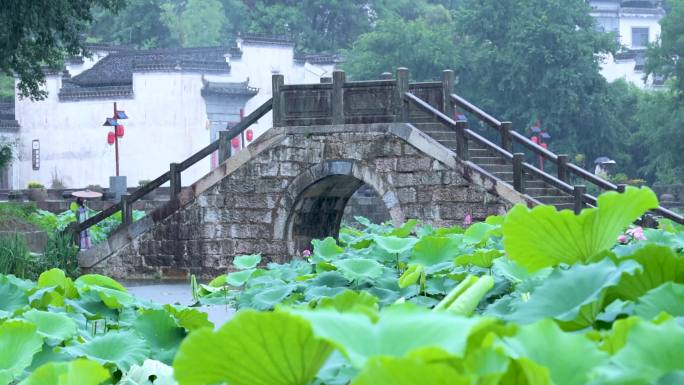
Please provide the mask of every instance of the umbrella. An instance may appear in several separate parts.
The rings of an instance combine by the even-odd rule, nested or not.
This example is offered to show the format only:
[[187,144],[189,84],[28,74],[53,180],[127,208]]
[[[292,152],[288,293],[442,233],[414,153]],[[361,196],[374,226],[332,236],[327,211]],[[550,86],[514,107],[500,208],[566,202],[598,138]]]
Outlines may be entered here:
[[72,196],[80,198],[91,199],[98,198],[102,197],[103,194],[98,192],[87,190],[80,190],[82,191],[78,191],[72,192]]
[[614,164],[617,163],[613,160],[607,157],[597,157],[594,163],[603,164]]
[[541,128],[534,126],[530,128],[533,133],[538,133],[542,132]]

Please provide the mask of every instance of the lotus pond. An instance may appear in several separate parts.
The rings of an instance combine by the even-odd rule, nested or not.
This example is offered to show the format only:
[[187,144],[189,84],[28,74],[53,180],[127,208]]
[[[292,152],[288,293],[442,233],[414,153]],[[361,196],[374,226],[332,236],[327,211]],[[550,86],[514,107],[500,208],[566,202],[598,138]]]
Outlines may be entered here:
[[360,229],[345,227],[337,239],[314,240],[311,252],[286,264],[265,263],[259,255],[235,257],[233,270],[207,284],[190,283],[196,304],[237,308],[237,315],[221,326],[213,325],[199,308],[159,304],[137,299],[116,281],[100,275],[86,275],[72,280],[56,269],[45,272],[35,282],[0,275],[0,385],[10,384],[249,385],[374,385],[378,384],[551,385],[684,385],[684,227],[662,220],[659,229],[642,229],[631,224],[659,202],[649,189],[628,188],[624,194],[608,193],[600,196],[598,209],[586,209],[579,215],[544,205],[531,210],[517,205],[509,213],[466,228],[434,228],[410,221],[398,228],[360,221]]

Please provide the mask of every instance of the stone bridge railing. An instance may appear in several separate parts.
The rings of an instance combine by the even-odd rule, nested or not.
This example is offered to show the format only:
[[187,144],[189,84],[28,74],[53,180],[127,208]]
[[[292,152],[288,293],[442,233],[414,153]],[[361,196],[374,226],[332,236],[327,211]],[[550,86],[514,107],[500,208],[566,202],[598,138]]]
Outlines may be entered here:
[[408,83],[408,70],[398,69],[396,80],[386,78],[392,75],[386,72],[383,80],[347,82],[343,71],[335,71],[332,78],[323,78],[321,84],[293,85],[285,85],[283,75],[273,75],[273,126],[298,126],[383,123],[399,121],[406,122],[434,121],[433,117],[421,109],[411,105],[408,109],[408,116],[402,117],[403,93],[410,92],[435,108],[442,111],[447,107],[443,104],[450,99],[449,95],[453,87],[453,76],[447,77],[441,82]]

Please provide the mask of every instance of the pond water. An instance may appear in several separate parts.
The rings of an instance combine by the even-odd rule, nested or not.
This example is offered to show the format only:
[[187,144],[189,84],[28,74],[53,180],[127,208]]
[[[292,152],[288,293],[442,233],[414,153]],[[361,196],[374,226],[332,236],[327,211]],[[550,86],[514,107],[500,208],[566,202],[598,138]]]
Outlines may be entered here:
[[[152,301],[163,304],[178,304],[188,306],[193,304],[191,289],[190,285],[187,281],[177,282],[153,282],[145,281],[141,282],[133,281],[123,281],[122,283],[132,295],[144,300]],[[221,325],[231,318],[236,311],[230,307],[217,305],[215,306],[202,306],[197,308],[207,313],[210,321],[214,323],[217,327]]]

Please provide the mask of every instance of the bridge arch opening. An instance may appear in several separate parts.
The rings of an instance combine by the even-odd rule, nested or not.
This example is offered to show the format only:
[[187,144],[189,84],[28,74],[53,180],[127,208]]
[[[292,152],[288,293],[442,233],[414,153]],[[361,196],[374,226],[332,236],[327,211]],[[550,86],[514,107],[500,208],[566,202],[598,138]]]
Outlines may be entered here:
[[320,170],[312,170],[311,175],[306,184],[295,193],[293,203],[290,207],[286,232],[289,252],[293,254],[312,248],[311,243],[312,239],[322,239],[329,236],[337,238],[343,221],[349,224],[354,224],[354,216],[362,216],[367,217],[374,222],[383,222],[387,221],[400,222],[404,220],[393,192],[384,191],[384,182],[377,189],[378,181],[367,183],[360,179],[365,175],[354,174],[368,174],[368,170],[360,170],[357,166],[354,171],[350,166],[347,172],[338,173],[329,171],[335,167],[325,167]]

